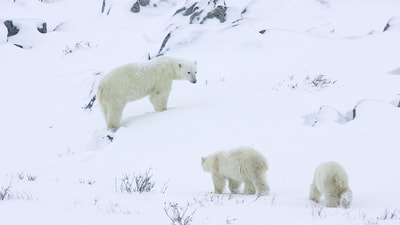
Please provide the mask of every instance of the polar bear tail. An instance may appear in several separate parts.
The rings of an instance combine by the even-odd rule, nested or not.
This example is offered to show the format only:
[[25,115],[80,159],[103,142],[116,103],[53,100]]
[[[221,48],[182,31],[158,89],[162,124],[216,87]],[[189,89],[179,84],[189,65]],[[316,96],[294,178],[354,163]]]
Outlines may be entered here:
[[97,94],[96,92],[97,99],[101,107],[103,106],[103,93],[104,89],[100,84],[98,87]]
[[103,97],[104,88],[100,85],[99,84],[98,89],[96,94],[97,98],[98,101],[103,114],[103,115],[107,121],[108,116],[107,109],[106,110],[106,105],[104,103],[104,95]]
[[342,190],[348,189],[347,188],[347,184],[343,179],[343,178],[339,176],[335,176],[335,178],[334,176],[335,182],[337,189]]

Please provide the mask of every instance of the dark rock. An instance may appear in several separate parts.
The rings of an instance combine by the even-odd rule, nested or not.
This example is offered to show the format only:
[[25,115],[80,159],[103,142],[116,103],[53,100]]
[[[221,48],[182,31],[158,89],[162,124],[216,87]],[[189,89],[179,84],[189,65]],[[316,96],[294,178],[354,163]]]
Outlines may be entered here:
[[113,136],[109,135],[106,136],[109,141],[112,142],[113,142],[114,138]]
[[202,25],[207,19],[217,18],[221,23],[224,23],[226,19],[226,14],[227,8],[228,7],[219,5],[220,6],[218,6],[210,12],[208,13],[206,17],[205,16],[201,22]]
[[383,30],[383,32],[385,32],[390,28],[390,24],[388,21]]
[[96,100],[96,95],[94,95],[91,99],[88,104],[82,107],[84,110],[91,110]]
[[138,1],[141,7],[142,6],[146,6],[150,4],[150,0],[138,0]]
[[174,16],[180,13],[185,10],[186,10],[186,7],[183,7],[179,9],[175,12],[173,16]]
[[200,20],[200,16],[203,11],[202,9],[201,11],[195,12],[190,16],[190,20],[189,22],[191,25],[196,18],[198,22]]
[[106,2],[107,1],[103,0],[102,5],[101,13],[104,13],[106,4]]
[[400,26],[400,17],[393,17],[389,19],[385,25],[384,29],[383,27],[383,32],[385,32],[394,28],[398,29]]
[[4,24],[7,28],[8,32],[7,36],[9,37],[15,35],[19,32],[19,28],[15,26],[11,20],[6,20],[4,23]]
[[136,13],[140,12],[140,5],[138,1],[137,2],[136,1],[132,7],[131,7],[130,11],[134,13]]
[[159,56],[163,55],[163,51],[167,43],[171,36],[172,31],[168,33],[164,39],[157,55],[158,56]]
[[13,45],[22,49],[24,49],[24,46],[17,44],[15,44]]
[[259,32],[260,34],[264,34],[266,31],[266,29],[261,30]]
[[187,9],[185,11],[183,14],[183,16],[187,16],[193,14],[197,9],[198,11],[199,7],[196,7],[197,3],[197,2],[193,4]]
[[47,33],[47,24],[48,23],[44,22],[38,27],[37,26],[37,30],[41,33]]

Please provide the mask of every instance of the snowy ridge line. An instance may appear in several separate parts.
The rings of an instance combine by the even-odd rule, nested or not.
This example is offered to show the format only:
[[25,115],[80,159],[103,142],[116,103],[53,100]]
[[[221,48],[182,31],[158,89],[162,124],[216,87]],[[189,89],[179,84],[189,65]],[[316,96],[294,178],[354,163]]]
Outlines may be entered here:
[[[352,110],[350,110],[344,114],[343,114],[333,107],[331,106],[321,106],[318,113],[306,115],[304,118],[305,119],[304,124],[314,126],[320,123],[327,122],[335,122],[343,125],[349,122],[358,118],[360,114],[358,108],[362,108],[366,105],[370,105],[367,107],[382,107],[382,104],[389,106],[389,105],[396,108],[400,108],[400,99],[398,99],[388,102],[381,101],[377,100],[368,99],[359,100],[355,105]],[[363,108],[361,115],[365,110]],[[385,115],[379,115],[382,117]]]

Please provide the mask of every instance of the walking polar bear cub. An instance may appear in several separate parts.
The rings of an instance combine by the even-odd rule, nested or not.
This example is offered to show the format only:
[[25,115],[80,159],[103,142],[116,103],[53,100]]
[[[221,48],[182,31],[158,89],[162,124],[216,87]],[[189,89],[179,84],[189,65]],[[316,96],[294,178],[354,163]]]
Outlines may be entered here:
[[150,61],[139,63],[133,63],[124,65],[114,69],[103,78],[100,82],[97,91],[97,96],[104,116],[106,121],[107,128],[114,131],[120,127],[120,122],[125,105],[129,102],[137,100],[142,98],[148,96],[154,108],[158,112],[163,111],[167,109],[167,104],[172,85],[172,80],[187,80],[192,83],[196,83],[197,63],[187,60],[164,56],[160,56]]
[[254,149],[249,147],[240,147],[227,151],[219,151],[206,157],[202,157],[202,166],[204,171],[211,173],[214,186],[214,192],[218,194],[223,193],[226,184],[226,180],[228,180],[228,186],[231,193],[235,194],[239,193],[240,184],[245,183],[244,192],[246,194],[263,194],[268,195],[270,190],[265,178],[265,174],[268,169],[267,161],[262,154],[261,154]]
[[311,185],[309,199],[318,202],[322,194],[325,198],[325,205],[328,207],[337,207],[340,205],[346,208],[350,206],[352,199],[352,192],[349,186],[348,177],[344,168],[339,164],[335,162],[326,162],[319,165],[316,169],[314,175],[313,181]]

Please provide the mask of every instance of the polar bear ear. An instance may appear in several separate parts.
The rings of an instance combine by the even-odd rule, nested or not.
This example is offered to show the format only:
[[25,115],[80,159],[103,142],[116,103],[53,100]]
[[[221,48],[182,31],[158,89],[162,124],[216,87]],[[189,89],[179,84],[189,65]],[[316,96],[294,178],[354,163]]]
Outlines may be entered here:
[[196,61],[194,63],[197,67],[197,61]]
[[205,162],[206,158],[205,157],[201,157],[202,164]]

